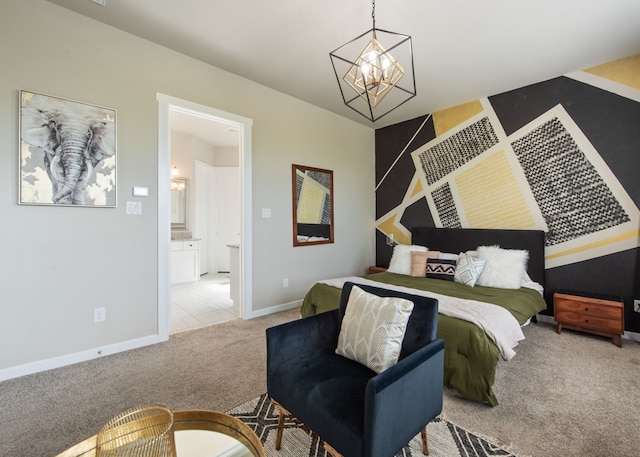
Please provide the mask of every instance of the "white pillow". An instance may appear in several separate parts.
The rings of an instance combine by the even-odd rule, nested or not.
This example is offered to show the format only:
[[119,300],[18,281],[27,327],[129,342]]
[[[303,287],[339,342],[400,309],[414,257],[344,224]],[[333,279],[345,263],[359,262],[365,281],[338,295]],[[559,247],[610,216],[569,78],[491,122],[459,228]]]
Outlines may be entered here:
[[455,281],[469,286],[474,287],[479,277],[485,266],[486,260],[481,258],[463,253],[460,253],[457,262],[454,278]]
[[514,289],[520,289],[526,271],[529,252],[525,250],[503,249],[498,246],[479,246],[477,249],[478,257],[486,260],[484,268],[477,281],[477,285],[499,288]]
[[428,248],[416,245],[407,245],[398,244],[394,248],[388,269],[387,270],[388,272],[406,275],[411,275],[411,251],[427,252]]
[[453,253],[443,252],[441,251],[438,256],[439,259],[448,260],[457,260],[459,256],[458,254]]
[[350,293],[341,327],[337,346],[335,353],[360,363],[379,373],[396,364],[399,357],[408,321],[414,306],[412,301],[396,297],[382,297],[369,293],[354,285]]

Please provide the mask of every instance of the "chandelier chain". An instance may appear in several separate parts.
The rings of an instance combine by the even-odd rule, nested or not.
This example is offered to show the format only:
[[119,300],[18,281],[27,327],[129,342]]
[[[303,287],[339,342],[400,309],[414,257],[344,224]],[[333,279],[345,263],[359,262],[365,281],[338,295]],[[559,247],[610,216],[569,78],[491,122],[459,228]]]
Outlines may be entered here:
[[372,16],[373,28],[375,31],[375,0],[372,0]]

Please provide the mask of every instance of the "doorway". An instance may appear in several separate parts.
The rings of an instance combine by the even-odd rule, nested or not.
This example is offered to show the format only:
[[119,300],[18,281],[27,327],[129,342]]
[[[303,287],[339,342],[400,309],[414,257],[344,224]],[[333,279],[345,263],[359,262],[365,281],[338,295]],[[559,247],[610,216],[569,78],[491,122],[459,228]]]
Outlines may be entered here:
[[239,137],[239,170],[240,190],[239,194],[240,206],[240,250],[237,279],[239,309],[240,317],[246,319],[251,317],[251,270],[249,261],[251,257],[251,133],[252,120],[213,108],[157,93],[158,109],[158,277],[158,333],[161,340],[167,340],[170,332],[171,312],[170,300],[171,292],[169,259],[170,255],[169,249],[171,235],[170,224],[170,202],[169,197],[171,153],[171,130],[170,123],[171,113],[176,111],[227,125],[237,130]]
[[221,274],[230,273],[230,260],[229,245],[239,245],[241,232],[240,217],[241,204],[240,197],[240,176],[238,167],[230,166],[214,166],[196,159],[195,164],[195,173],[196,179],[195,188],[195,232],[199,238],[200,254],[200,274],[210,273]]

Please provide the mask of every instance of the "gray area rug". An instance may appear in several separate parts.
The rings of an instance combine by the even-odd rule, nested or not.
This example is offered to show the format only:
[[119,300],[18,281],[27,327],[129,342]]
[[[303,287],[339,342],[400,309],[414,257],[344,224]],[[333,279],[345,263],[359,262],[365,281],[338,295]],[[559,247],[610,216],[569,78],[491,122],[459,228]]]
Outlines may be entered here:
[[[267,395],[263,394],[228,411],[226,413],[241,420],[250,426],[259,437],[264,445],[267,456],[290,457],[331,457],[322,446],[317,434],[309,433],[296,422],[290,418],[286,418],[281,449],[276,451],[275,444],[278,421],[278,411],[273,405]],[[443,419],[436,419],[427,426],[428,441],[430,453],[430,457],[443,457],[472,456],[479,457],[502,456],[516,456],[486,439],[453,424]],[[418,434],[396,457],[423,456],[421,438]]]

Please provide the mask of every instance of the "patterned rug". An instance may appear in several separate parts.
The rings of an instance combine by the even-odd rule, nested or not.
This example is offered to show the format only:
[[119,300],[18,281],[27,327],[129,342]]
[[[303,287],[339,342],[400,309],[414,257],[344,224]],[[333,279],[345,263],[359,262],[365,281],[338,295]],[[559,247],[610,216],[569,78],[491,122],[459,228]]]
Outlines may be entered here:
[[[265,448],[266,455],[270,457],[331,457],[323,448],[317,435],[308,432],[292,419],[286,419],[281,449],[275,451],[275,443],[278,420],[278,412],[265,394],[227,411],[226,413],[241,420],[250,426],[260,438]],[[486,457],[497,456],[516,457],[515,455],[486,440],[443,419],[436,419],[429,424],[427,428],[430,457]],[[421,438],[419,434],[395,457],[416,457],[423,456]]]

